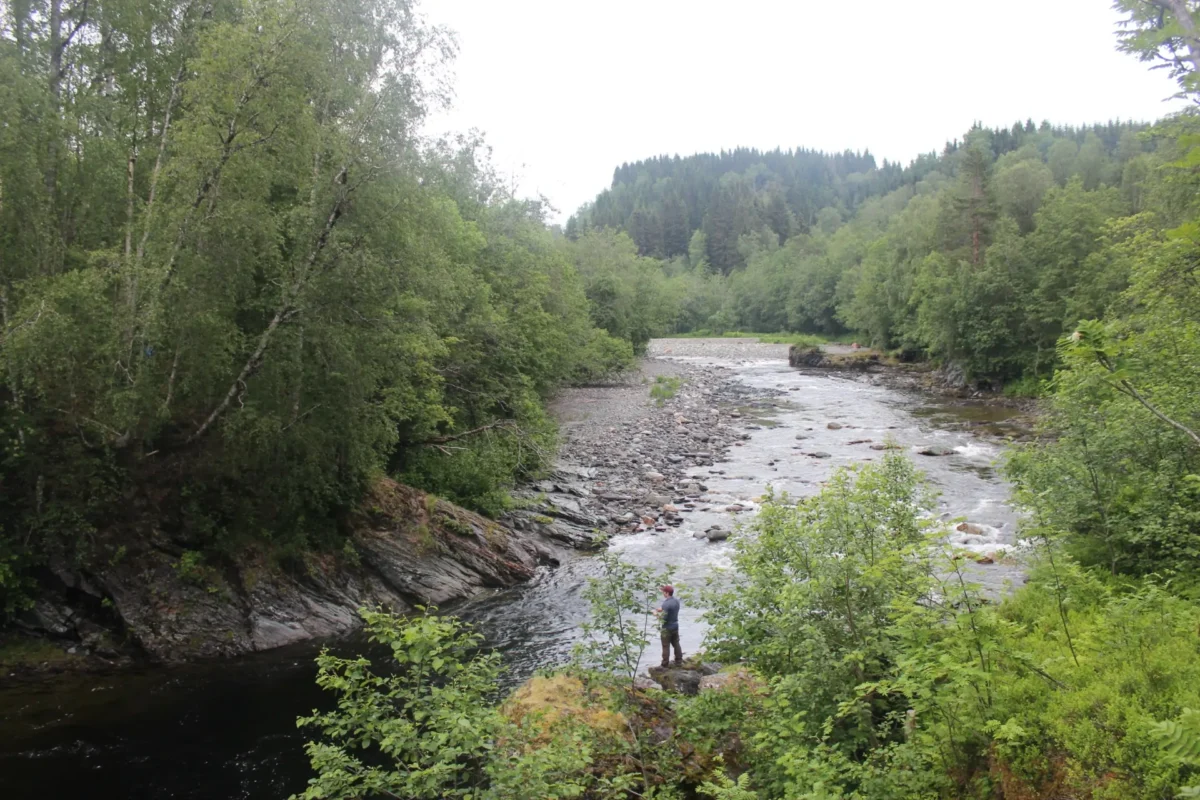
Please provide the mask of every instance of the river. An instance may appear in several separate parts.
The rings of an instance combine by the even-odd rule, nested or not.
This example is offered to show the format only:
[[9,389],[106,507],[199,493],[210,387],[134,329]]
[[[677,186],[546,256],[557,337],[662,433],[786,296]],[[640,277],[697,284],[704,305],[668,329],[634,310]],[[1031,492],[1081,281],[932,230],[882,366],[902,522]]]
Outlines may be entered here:
[[[313,684],[315,644],[224,662],[63,677],[0,688],[0,797],[8,799],[72,797],[181,798],[278,800],[303,788],[309,770],[295,718],[329,702]],[[965,546],[985,554],[1013,544],[1016,518],[1007,503],[1008,487],[994,471],[1010,412],[986,405],[952,402],[834,372],[793,370],[776,357],[720,361],[748,385],[777,392],[784,402],[753,420],[750,438],[732,449],[726,462],[691,470],[708,488],[710,511],[693,511],[682,528],[616,537],[612,549],[638,565],[669,566],[683,602],[681,639],[686,653],[700,646],[704,631],[699,609],[687,600],[715,567],[729,564],[730,545],[693,538],[690,531],[745,522],[768,486],[795,495],[811,494],[834,468],[882,456],[869,445],[890,439],[909,451],[940,496],[939,518],[962,518],[987,527],[984,536],[949,533]],[[479,598],[454,610],[476,623],[506,658],[512,683],[566,658],[588,610],[580,592],[598,561],[582,554],[525,585]],[[995,593],[1020,576],[1017,567],[998,563],[978,569],[980,581]],[[953,450],[952,456],[930,457],[915,454],[931,444]],[[356,652],[364,643],[351,639],[333,644],[339,651]],[[737,515],[724,510],[735,502],[750,509]],[[683,364],[701,357],[677,356]]]

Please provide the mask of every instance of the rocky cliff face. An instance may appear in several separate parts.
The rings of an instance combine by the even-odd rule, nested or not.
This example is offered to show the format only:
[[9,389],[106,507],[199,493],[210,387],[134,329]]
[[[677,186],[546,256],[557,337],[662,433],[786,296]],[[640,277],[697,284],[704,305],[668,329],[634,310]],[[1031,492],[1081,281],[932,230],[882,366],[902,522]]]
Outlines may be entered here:
[[344,553],[309,556],[300,568],[285,570],[250,552],[229,565],[188,564],[181,547],[156,531],[127,543],[120,557],[106,565],[85,569],[61,563],[52,565],[42,581],[46,589],[36,606],[21,617],[18,624],[30,631],[53,637],[75,650],[111,660],[138,650],[152,660],[166,662],[235,655],[348,632],[359,626],[358,607],[381,605],[402,613],[417,605],[441,605],[492,588],[508,587],[531,578],[540,564],[556,564],[564,548],[598,546],[590,519],[524,515],[514,519],[519,531],[393,481],[381,480],[354,516],[350,541]]

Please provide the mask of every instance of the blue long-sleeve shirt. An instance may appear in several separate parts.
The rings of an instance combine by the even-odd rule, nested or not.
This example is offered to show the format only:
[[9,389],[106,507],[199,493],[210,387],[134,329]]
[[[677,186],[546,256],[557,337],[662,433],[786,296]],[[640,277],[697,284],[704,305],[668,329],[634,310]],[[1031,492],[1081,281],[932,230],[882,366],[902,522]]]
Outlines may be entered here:
[[662,628],[665,630],[673,630],[679,628],[678,616],[681,605],[680,601],[674,597],[668,597],[661,603],[662,615]]

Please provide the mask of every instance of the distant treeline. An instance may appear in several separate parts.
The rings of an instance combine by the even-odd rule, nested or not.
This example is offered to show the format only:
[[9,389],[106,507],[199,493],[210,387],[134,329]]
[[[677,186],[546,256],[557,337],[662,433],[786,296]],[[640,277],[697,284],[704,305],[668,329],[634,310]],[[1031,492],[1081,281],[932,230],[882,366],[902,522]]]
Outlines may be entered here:
[[1100,316],[1128,283],[1129,267],[1121,244],[1138,230],[1175,227],[1193,211],[1193,198],[1179,190],[1173,166],[1181,156],[1180,138],[1196,127],[1187,115],[1154,126],[1117,121],[1084,127],[1060,127],[1028,121],[997,130],[976,126],[961,137],[903,167],[863,153],[739,149],[714,155],[659,157],[618,167],[611,186],[569,220],[565,232],[578,250],[596,247],[589,240],[620,234],[629,238],[623,256],[653,260],[660,276],[654,301],[667,311],[643,310],[665,331],[742,329],[764,332],[855,333],[878,346],[960,364],[971,377],[1003,381],[1050,374],[1057,338],[1079,320]]

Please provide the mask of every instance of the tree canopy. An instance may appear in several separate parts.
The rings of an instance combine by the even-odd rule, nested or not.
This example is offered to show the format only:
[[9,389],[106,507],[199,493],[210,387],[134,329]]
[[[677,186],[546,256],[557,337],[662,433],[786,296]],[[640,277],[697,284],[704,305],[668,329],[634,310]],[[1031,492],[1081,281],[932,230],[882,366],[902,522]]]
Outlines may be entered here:
[[358,503],[366,484],[387,470],[483,510],[499,510],[507,484],[531,468],[554,436],[541,402],[559,386],[625,365],[632,346],[594,326],[583,280],[546,225],[542,205],[508,197],[491,175],[480,140],[426,141],[417,132],[426,113],[447,102],[447,64],[457,50],[453,35],[424,21],[410,0],[170,0],[150,4],[136,0],[39,1],[0,5],[0,495],[0,589],[46,558],[108,557],[131,530],[160,527],[197,547],[233,548],[248,539],[297,548],[337,538],[342,512]]

